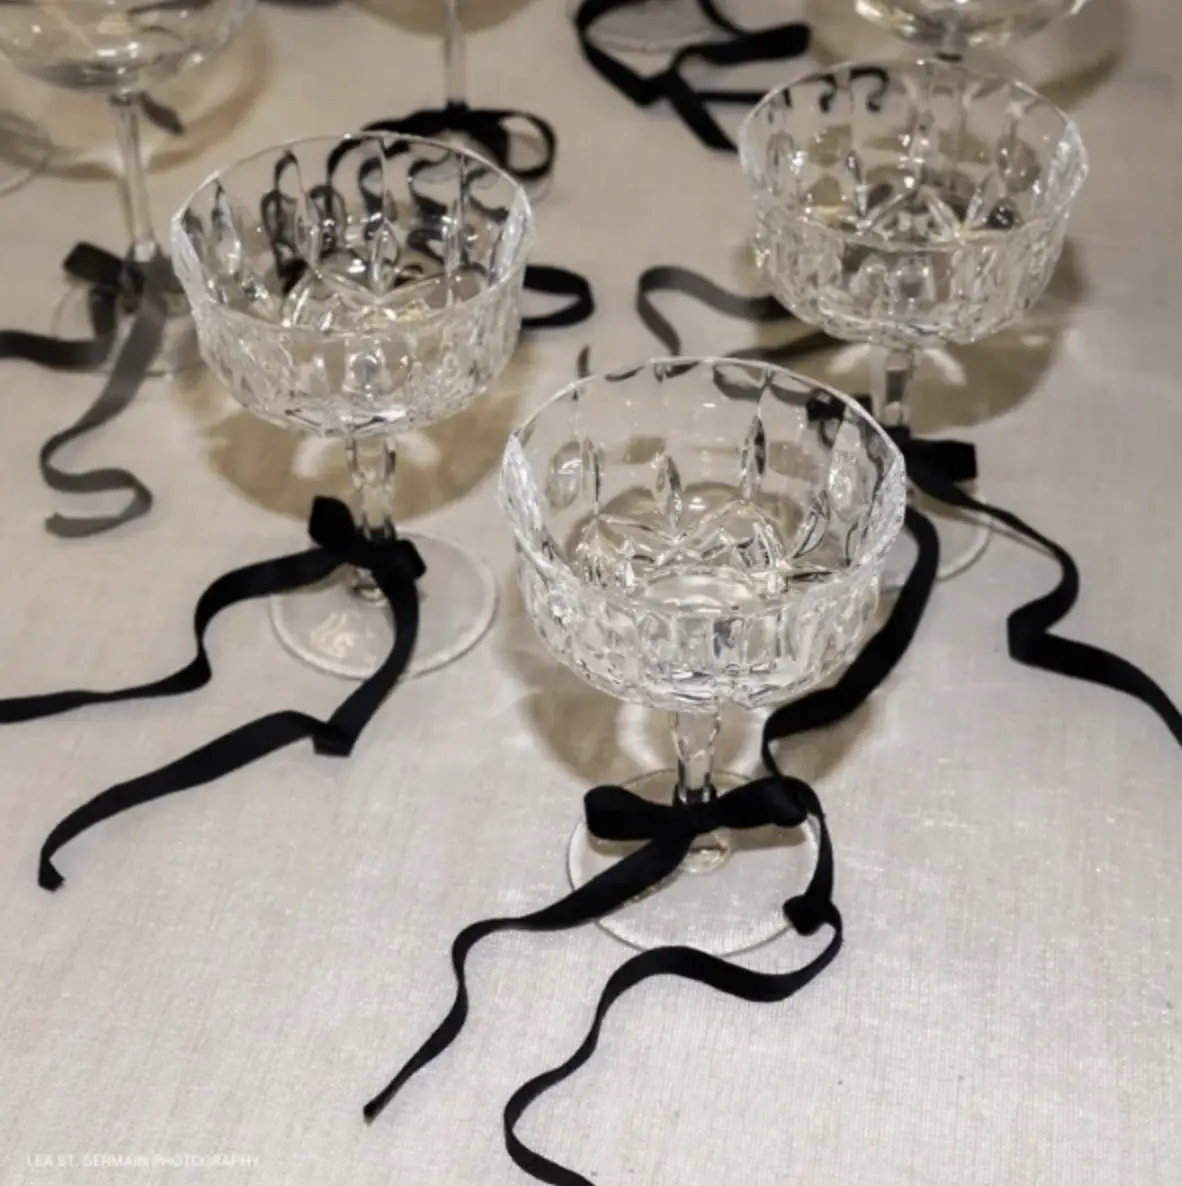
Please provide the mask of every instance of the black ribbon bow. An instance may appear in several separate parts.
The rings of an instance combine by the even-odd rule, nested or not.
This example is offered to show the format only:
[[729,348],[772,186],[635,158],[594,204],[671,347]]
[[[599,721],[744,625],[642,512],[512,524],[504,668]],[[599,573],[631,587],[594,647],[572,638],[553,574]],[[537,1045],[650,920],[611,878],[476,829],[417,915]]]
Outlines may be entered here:
[[661,947],[632,957],[610,978],[600,998],[592,1027],[580,1047],[565,1063],[521,1086],[506,1105],[504,1116],[507,1149],[518,1166],[539,1180],[561,1186],[590,1186],[587,1179],[529,1149],[516,1134],[516,1127],[529,1104],[590,1060],[611,1005],[632,987],[657,976],[673,976],[696,981],[743,1000],[769,1002],[786,1000],[808,984],[835,958],[842,944],[842,918],[833,900],[833,851],[825,816],[815,791],[803,781],[774,772],[698,806],[658,806],[619,786],[600,786],[585,795],[585,814],[590,833],[602,839],[647,843],[557,902],[525,915],[484,920],[468,926],[455,938],[450,952],[457,987],[453,1003],[444,1020],[380,1093],[364,1106],[365,1119],[373,1121],[413,1076],[432,1062],[460,1036],[470,1008],[465,966],[471,950],[483,939],[503,931],[546,932],[564,930],[601,918],[673,875],[698,837],[725,828],[741,830],[772,826],[792,829],[812,818],[818,831],[818,859],[806,891],[783,904],[785,918],[798,933],[808,936],[829,925],[834,933],[825,949],[804,967],[780,974],[751,971],[689,947]]
[[[135,311],[137,317],[99,397],[74,424],[50,437],[39,453],[39,467],[43,480],[54,491],[75,494],[126,492],[129,501],[116,515],[81,517],[54,514],[46,520],[47,531],[68,539],[98,534],[145,515],[152,506],[152,494],[140,480],[125,469],[109,468],[74,475],[58,469],[53,460],[60,449],[113,419],[128,406],[142,383],[160,345],[165,313],[163,294],[172,274],[162,262],[142,266],[81,241],[70,251],[62,266],[69,277],[88,285],[88,312],[93,337],[86,339],[67,339],[19,330],[0,330],[0,358],[20,359],[48,369],[72,372],[97,370],[106,363],[116,342],[119,316],[123,309]],[[144,94],[139,102],[146,119],[171,135],[183,135],[184,127],[175,111]]]
[[160,698],[188,693],[206,685],[213,675],[204,639],[213,618],[234,604],[315,584],[347,564],[368,570],[388,602],[395,622],[392,650],[377,672],[359,685],[326,721],[295,710],[278,711],[244,724],[159,769],[108,788],[67,815],[54,827],[42,845],[37,882],[47,890],[57,890],[64,880],[52,861],[55,854],[83,831],[119,813],[161,797],[213,781],[298,740],[310,738],[317,754],[347,758],[367,723],[382,704],[410,661],[419,629],[417,582],[426,569],[413,543],[396,537],[368,540],[355,525],[347,506],[331,498],[315,499],[308,526],[315,548],[235,569],[214,581],[199,598],[193,620],[198,653],[187,666],[156,681],[115,691],[75,690],[0,700],[0,724],[10,724],[62,714],[92,704]]
[[763,97],[763,92],[744,89],[697,88],[683,75],[684,68],[696,62],[722,68],[752,63],[789,60],[807,54],[812,34],[807,23],[792,22],[754,30],[745,29],[722,14],[712,0],[697,0],[706,18],[719,32],[719,38],[686,46],[675,53],[666,69],[649,75],[642,74],[597,46],[593,33],[595,24],[611,12],[633,5],[639,0],[584,0],[575,13],[574,21],[579,43],[586,60],[600,76],[635,105],[644,109],[666,101],[699,142],[712,151],[735,152],[735,144],[711,111],[713,105],[751,107]]
[[72,474],[59,468],[55,460],[61,449],[112,420],[130,404],[143,381],[159,346],[166,313],[166,287],[172,275],[165,260],[142,265],[123,259],[86,242],[75,245],[62,265],[68,276],[87,285],[88,313],[94,336],[88,339],[66,339],[18,330],[0,330],[0,358],[22,359],[48,369],[70,372],[97,370],[107,361],[115,345],[120,311],[132,307],[136,317],[100,394],[76,422],[51,436],[39,452],[39,468],[46,485],[58,492],[73,494],[127,493],[125,509],[113,515],[82,517],[54,514],[45,521],[50,533],[69,539],[102,533],[146,514],[152,505],[152,494],[141,480],[123,468],[107,468]]

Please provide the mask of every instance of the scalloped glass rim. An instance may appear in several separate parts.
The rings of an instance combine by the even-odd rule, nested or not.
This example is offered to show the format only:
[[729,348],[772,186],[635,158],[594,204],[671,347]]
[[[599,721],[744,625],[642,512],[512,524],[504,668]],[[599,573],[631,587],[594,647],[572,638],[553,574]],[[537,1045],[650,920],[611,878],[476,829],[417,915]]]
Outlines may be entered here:
[[[1066,215],[1086,180],[1090,168],[1087,151],[1078,125],[1074,119],[1042,94],[1018,80],[995,74],[984,73],[936,59],[922,58],[915,60],[874,60],[841,62],[827,69],[813,70],[771,90],[751,109],[740,125],[737,136],[740,164],[752,194],[757,197],[769,194],[765,184],[765,159],[757,144],[756,128],[768,109],[786,92],[813,80],[861,69],[924,71],[937,70],[970,78],[977,82],[1000,85],[1034,100],[1043,111],[1052,113],[1061,120],[1064,129],[1057,144],[1076,158],[1071,184],[1054,205],[1010,232],[996,231],[998,238],[1005,236],[1013,243],[1025,238],[1036,239],[1046,234],[1048,228]],[[818,233],[843,243],[868,248],[885,255],[894,254],[923,257],[935,257],[954,254],[962,245],[954,243],[923,245],[895,243],[879,235],[840,231],[814,218],[804,207],[784,205],[785,213]]]
[[[878,534],[857,562],[835,574],[790,593],[763,597],[759,605],[747,612],[727,611],[730,619],[760,618],[777,609],[800,604],[802,599],[823,596],[865,577],[866,572],[883,566],[901,528],[905,514],[907,483],[904,457],[881,424],[850,396],[782,366],[723,356],[665,356],[578,378],[547,399],[529,418],[510,433],[502,459],[498,484],[498,501],[512,529],[516,544],[536,568],[573,591],[587,587],[564,560],[539,550],[528,537],[507,488],[513,466],[523,457],[523,443],[538,419],[554,406],[597,384],[623,381],[647,369],[689,370],[695,367],[741,366],[749,370],[784,376],[840,401],[857,418],[872,427],[885,446],[891,465],[882,482],[894,504],[893,513],[883,519]],[[623,609],[633,609],[635,602],[615,591],[596,587],[594,592],[608,604]],[[679,613],[685,619],[718,617],[717,612],[684,610]]]
[[[323,143],[326,151],[348,140],[410,143],[477,161],[514,188],[514,202],[523,216],[523,230],[515,247],[513,264],[474,296],[416,321],[418,328],[448,322],[459,312],[465,313],[496,300],[506,287],[516,283],[526,266],[534,244],[536,226],[532,206],[524,187],[509,174],[481,154],[459,145],[421,136],[353,130],[335,135],[327,134],[289,139],[245,155],[209,174],[189,195],[170,219],[170,239],[173,256],[183,255],[196,272],[203,272],[203,267],[184,223],[184,217],[202,194],[232,171],[289,150]],[[292,340],[313,348],[319,343],[339,343],[365,339],[367,335],[353,332],[327,333],[305,326],[283,327],[282,332]],[[217,310],[217,315],[231,324],[238,323],[252,327],[276,328],[272,322],[212,300],[206,289],[202,305]],[[197,305],[192,294],[187,294],[192,305]]]

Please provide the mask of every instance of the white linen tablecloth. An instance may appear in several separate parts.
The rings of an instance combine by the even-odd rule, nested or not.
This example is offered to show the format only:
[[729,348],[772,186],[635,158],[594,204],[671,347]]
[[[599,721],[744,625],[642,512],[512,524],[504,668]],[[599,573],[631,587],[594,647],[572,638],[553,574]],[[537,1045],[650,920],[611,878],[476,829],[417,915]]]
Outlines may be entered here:
[[[359,1108],[440,1018],[453,991],[446,944],[471,919],[537,906],[565,891],[564,850],[585,788],[668,760],[662,723],[590,692],[541,651],[514,595],[492,476],[509,425],[572,376],[577,349],[588,340],[600,368],[656,352],[632,308],[639,269],[675,261],[756,292],[743,252],[750,221],[737,161],[705,152],[666,112],[634,110],[583,65],[559,0],[491,14],[469,44],[473,100],[534,110],[556,122],[562,147],[534,258],[585,271],[600,307],[589,326],[530,339],[493,397],[403,450],[399,510],[484,554],[503,580],[495,630],[461,662],[395,690],[348,763],[297,746],[219,782],[116,818],[61,851],[65,888],[51,896],[34,884],[38,846],[60,816],[106,786],[159,765],[246,719],[283,706],[329,712],[347,687],[288,658],[258,603],[230,611],[211,633],[215,680],[198,694],[0,728],[0,1184],[291,1186],[524,1182],[502,1148],[500,1105],[521,1081],[564,1059],[583,1034],[602,981],[628,953],[598,930],[490,941],[473,960],[473,1014],[463,1038],[371,1129]],[[695,986],[652,982],[618,1007],[592,1065],[532,1111],[521,1130],[531,1144],[605,1183],[778,1186],[1177,1186],[1182,1182],[1182,753],[1147,710],[1112,693],[1019,668],[1005,656],[1004,614],[1054,581],[1053,565],[1026,547],[998,538],[978,566],[937,591],[915,647],[870,707],[843,728],[796,745],[791,768],[815,779],[833,821],[848,947],[825,977],[783,1007],[742,1006]],[[1092,14],[1021,49],[1022,62],[1062,67],[1064,38],[1121,38],[1120,55],[1060,89],[1081,120],[1094,168],[1076,210],[1065,284],[1075,303],[1042,339],[1013,334],[961,354],[967,387],[929,369],[922,416],[980,444],[984,495],[1025,515],[1078,557],[1086,587],[1066,632],[1124,653],[1182,696],[1179,333],[1182,8],[1166,0],[1095,0]],[[36,448],[92,400],[99,382],[2,362],[0,695],[135,683],[188,661],[192,605],[206,584],[229,567],[300,548],[312,493],[345,489],[339,458],[236,411],[211,381],[150,383],[124,417],[71,451],[70,465],[129,464],[158,495],[152,516],[108,537],[65,543],[44,533],[42,518],[65,502],[39,482]],[[441,85],[436,43],[374,5],[262,12],[225,61],[182,85],[192,147],[154,143],[153,201],[161,222],[212,167],[286,137],[339,130],[436,101]],[[5,77],[2,92],[86,156],[0,200],[0,324],[44,329],[61,284],[58,261],[80,235],[117,249],[125,237],[114,189],[103,174],[102,105]],[[690,351],[734,348],[743,329],[679,309]],[[733,719],[723,744],[725,765],[756,768],[755,722]],[[787,936],[749,959],[760,967],[799,965],[821,942]],[[751,73],[761,86],[804,66],[794,63]],[[235,1169],[201,1162],[238,1154]]]

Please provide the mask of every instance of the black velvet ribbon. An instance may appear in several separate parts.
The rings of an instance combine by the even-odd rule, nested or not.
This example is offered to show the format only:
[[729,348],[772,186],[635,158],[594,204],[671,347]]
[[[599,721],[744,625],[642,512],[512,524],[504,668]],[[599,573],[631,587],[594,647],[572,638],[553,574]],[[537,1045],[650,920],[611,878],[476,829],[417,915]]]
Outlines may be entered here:
[[[58,468],[54,460],[61,449],[110,421],[130,404],[142,383],[159,348],[166,313],[165,293],[175,282],[162,260],[141,264],[115,256],[101,248],[80,241],[70,252],[62,264],[67,276],[88,286],[88,309],[92,338],[69,339],[18,330],[0,330],[0,358],[20,359],[48,369],[68,372],[97,370],[106,363],[116,342],[120,313],[132,310],[135,320],[99,396],[74,424],[55,434],[42,446],[38,463],[43,480],[54,491],[71,494],[126,493],[127,501],[122,511],[112,515],[78,517],[55,514],[46,519],[46,530],[62,538],[80,538],[105,532],[147,514],[153,502],[150,490],[126,469],[108,467],[83,473],[69,473]],[[184,128],[176,111],[145,94],[140,97],[140,109],[150,122],[172,135],[182,135]]]
[[243,567],[217,578],[202,595],[193,614],[197,653],[191,662],[174,673],[144,684],[111,691],[74,690],[0,700],[0,724],[12,724],[66,713],[92,704],[161,698],[189,693],[208,684],[213,674],[205,644],[205,634],[216,615],[235,604],[316,584],[346,564],[369,571],[389,604],[395,625],[391,653],[375,673],[355,688],[326,721],[293,709],[272,712],[236,728],[159,769],[108,788],[67,815],[51,830],[41,849],[37,881],[46,890],[57,890],[64,880],[52,861],[59,849],[86,830],[122,812],[164,796],[207,784],[299,740],[310,738],[317,754],[347,758],[370,719],[388,696],[412,657],[418,629],[419,607],[416,583],[426,569],[413,544],[396,536],[370,540],[355,525],[348,507],[336,500],[318,497],[313,504],[308,527],[314,548]]
[[574,21],[581,50],[588,63],[604,80],[637,107],[648,108],[663,102],[668,104],[700,143],[714,151],[734,153],[736,146],[710,109],[715,106],[750,108],[763,97],[763,92],[746,89],[701,88],[688,81],[683,70],[694,63],[727,68],[757,62],[786,61],[808,53],[811,31],[807,24],[796,21],[754,30],[742,28],[724,15],[711,0],[697,0],[707,21],[718,30],[719,37],[678,49],[665,69],[646,76],[604,50],[595,40],[594,27],[604,16],[634,4],[639,0],[584,0],[575,12]]

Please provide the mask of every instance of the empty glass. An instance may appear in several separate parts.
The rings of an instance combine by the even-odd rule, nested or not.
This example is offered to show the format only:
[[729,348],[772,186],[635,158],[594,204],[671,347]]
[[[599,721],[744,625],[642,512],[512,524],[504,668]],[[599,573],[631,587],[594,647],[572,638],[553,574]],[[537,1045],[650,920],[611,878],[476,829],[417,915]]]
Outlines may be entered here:
[[[212,56],[227,44],[253,5],[253,0],[19,0],[0,4],[0,53],[21,71],[59,87],[105,95],[113,115],[121,158],[121,182],[131,235],[130,260],[146,264],[162,254],[153,228],[140,143],[141,98],[149,89]],[[170,296],[169,319],[151,374],[168,373],[199,360],[186,305],[178,287]],[[92,334],[87,287],[76,283],[59,306],[52,332],[67,338],[89,338]]]
[[[882,359],[874,394],[875,415],[888,427],[907,423],[907,389],[925,348],[945,343],[972,343],[1020,319],[1042,295],[1062,252],[1070,208],[1088,172],[1080,131],[1068,116],[1028,87],[1009,79],[975,74],[950,63],[923,61],[849,64],[813,74],[772,92],[748,115],[739,132],[740,157],[755,206],[755,257],[778,298],[794,315],[840,339],[879,345]],[[970,521],[943,519],[945,577],[960,571],[980,555],[988,539],[987,526]]]
[[887,32],[905,39],[942,58],[958,61],[968,50],[980,47],[999,47],[1037,32],[1056,20],[1078,12],[1088,0],[855,0],[858,13]]
[[[875,613],[883,564],[902,522],[906,492],[903,459],[882,428],[858,404],[789,371],[760,363],[713,359],[661,359],[620,372],[581,380],[561,392],[510,437],[502,465],[501,500],[515,536],[517,570],[527,613],[550,652],[599,692],[670,713],[677,764],[626,784],[643,796],[692,806],[750,779],[713,768],[714,743],[725,704],[755,710],[777,706],[813,689],[853,658]],[[721,955],[753,947],[785,929],[781,904],[809,880],[816,853],[805,833],[790,838],[771,829],[733,837],[718,834],[701,839],[673,880],[603,921],[607,931],[641,949],[681,942]],[[580,823],[569,848],[569,873],[578,888],[630,850],[593,839]]]
[[[245,408],[265,420],[345,441],[364,530],[376,539],[390,537],[395,436],[448,417],[469,405],[496,380],[518,341],[522,282],[534,227],[525,192],[510,177],[463,148],[409,136],[362,134],[297,141],[253,155],[209,178],[173,220],[173,263],[193,310],[203,356]],[[390,611],[368,575],[354,572],[319,587],[273,598],[272,619],[285,646],[314,666],[348,678],[366,678],[387,658],[393,635]],[[421,674],[462,654],[485,633],[495,608],[495,584],[486,564],[442,538],[412,534],[428,570],[419,583],[422,622],[410,671]]]

